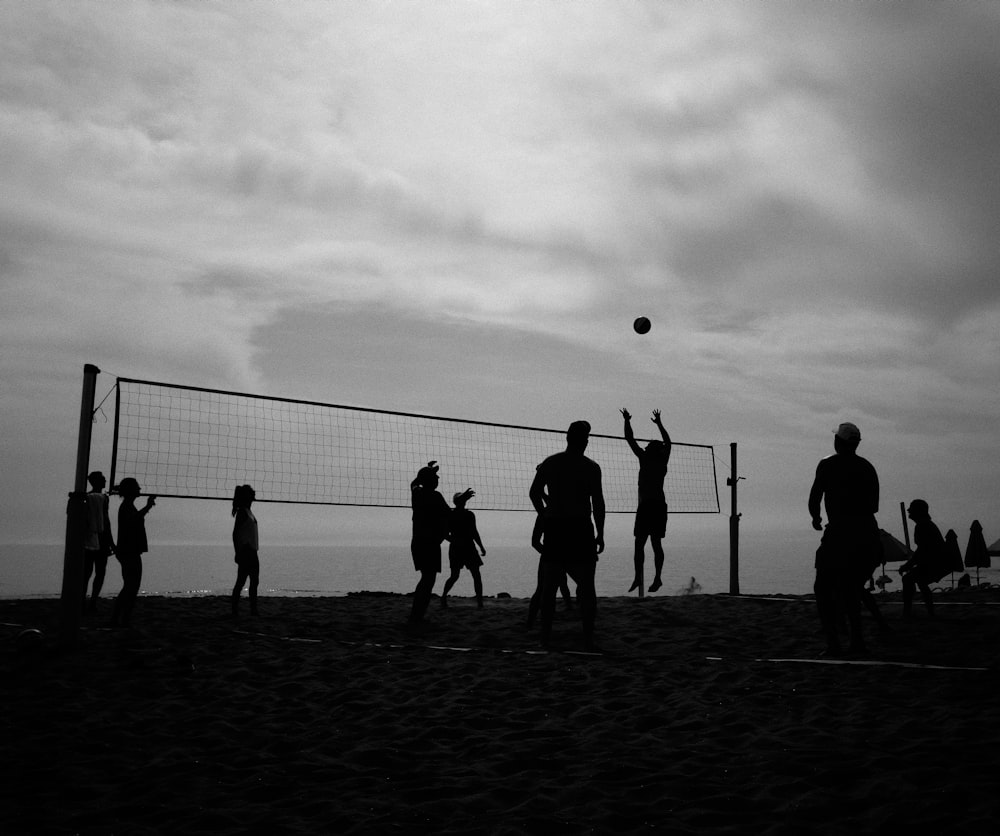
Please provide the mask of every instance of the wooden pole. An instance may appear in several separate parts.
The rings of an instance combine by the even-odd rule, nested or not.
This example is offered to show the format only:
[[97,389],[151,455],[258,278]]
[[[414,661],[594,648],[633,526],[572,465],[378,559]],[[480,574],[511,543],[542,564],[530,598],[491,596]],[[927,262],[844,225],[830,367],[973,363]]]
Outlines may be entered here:
[[908,551],[911,551],[910,539],[908,525],[908,520],[906,512],[905,502],[900,501],[900,509],[902,518],[905,544]]
[[730,542],[730,595],[740,595],[739,580],[739,522],[741,514],[737,512],[737,484],[740,478],[737,472],[737,443],[731,443],[731,475],[727,482],[731,488]]
[[62,588],[59,644],[69,649],[76,646],[83,607],[84,587],[84,546],[87,524],[86,488],[89,463],[96,379],[100,371],[95,365],[86,364],[84,369],[74,489],[69,496],[67,511]]

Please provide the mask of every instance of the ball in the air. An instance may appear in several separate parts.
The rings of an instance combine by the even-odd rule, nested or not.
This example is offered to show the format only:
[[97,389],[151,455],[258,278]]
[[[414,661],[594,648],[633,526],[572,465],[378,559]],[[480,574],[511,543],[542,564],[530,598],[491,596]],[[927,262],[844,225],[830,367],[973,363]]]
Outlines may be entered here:
[[636,333],[641,334],[645,334],[649,332],[651,327],[650,321],[647,317],[641,316],[636,318],[633,324],[633,327]]

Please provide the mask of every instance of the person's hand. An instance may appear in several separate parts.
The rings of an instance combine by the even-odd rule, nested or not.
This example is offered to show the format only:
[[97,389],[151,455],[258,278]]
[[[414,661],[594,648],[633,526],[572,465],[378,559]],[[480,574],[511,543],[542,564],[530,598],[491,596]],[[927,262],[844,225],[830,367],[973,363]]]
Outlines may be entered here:
[[620,411],[625,421],[630,421],[631,417],[630,413],[628,412],[627,408],[621,408]]
[[818,531],[822,531],[823,529],[822,521],[820,517],[814,517],[812,520],[812,527]]
[[598,534],[596,538],[596,548],[597,554],[601,554],[604,550],[605,546],[603,534]]
[[661,413],[659,409],[652,409],[652,417],[651,419],[655,424],[660,425],[661,421]]
[[147,508],[152,508],[155,504],[156,496],[154,495],[147,496],[146,505]]
[[481,551],[481,556],[483,556],[483,558],[486,554],[486,552],[485,548],[482,548]]

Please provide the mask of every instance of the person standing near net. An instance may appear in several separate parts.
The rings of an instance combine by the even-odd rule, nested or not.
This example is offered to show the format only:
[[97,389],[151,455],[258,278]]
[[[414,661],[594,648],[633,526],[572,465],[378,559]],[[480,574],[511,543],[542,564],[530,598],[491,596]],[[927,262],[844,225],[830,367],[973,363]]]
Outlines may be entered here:
[[443,496],[436,490],[439,484],[438,465],[434,460],[419,470],[411,485],[412,528],[411,553],[415,569],[421,576],[413,595],[413,602],[409,620],[411,624],[419,624],[423,619],[430,602],[436,577],[441,570],[441,544],[449,538],[451,510]]
[[463,567],[468,569],[473,579],[477,608],[483,608],[483,586],[480,568],[483,564],[482,558],[486,553],[477,526],[475,514],[465,506],[476,493],[471,488],[463,492],[454,494],[453,499],[455,507],[450,513],[450,538],[449,553],[450,575],[445,583],[441,600],[441,608],[447,608],[447,596],[457,581]]
[[123,586],[115,601],[111,622],[112,627],[128,627],[140,587],[142,574],[142,554],[148,551],[148,542],[145,526],[145,517],[155,504],[155,496],[148,496],[142,509],[136,508],[135,501],[141,494],[141,489],[136,479],[127,476],[119,483],[118,492],[122,499],[118,515],[118,541],[115,553],[121,567]]
[[[91,612],[96,612],[97,601],[100,595],[105,577],[108,558],[115,550],[109,512],[109,497],[104,492],[107,480],[101,471],[94,471],[87,477],[92,489],[87,495],[88,527],[84,549],[84,577],[83,596],[84,606]],[[87,587],[92,573],[94,577],[89,607],[87,607]]]
[[258,524],[251,507],[255,499],[255,491],[248,483],[235,487],[232,509],[234,524],[232,535],[236,562],[238,569],[237,578],[232,594],[232,618],[238,618],[239,601],[244,586],[249,579],[248,595],[251,616],[258,615],[257,597],[259,581],[259,551]]
[[908,619],[912,614],[912,604],[915,591],[919,586],[929,616],[934,616],[933,599],[930,584],[938,581],[950,572],[945,540],[938,527],[931,518],[928,503],[921,499],[913,499],[907,510],[907,515],[914,523],[914,544],[916,548],[912,557],[903,564],[899,570],[902,577],[903,595],[903,616]]
[[584,455],[589,441],[590,425],[587,421],[574,421],[566,431],[567,446],[565,451],[548,457],[538,467],[528,494],[536,511],[542,518],[543,529],[541,562],[542,584],[541,607],[541,643],[548,648],[557,591],[564,573],[576,582],[586,650],[596,651],[593,634],[597,607],[595,579],[598,556],[604,549],[605,506],[599,465]]
[[638,502],[634,526],[634,580],[628,592],[640,589],[642,583],[645,543],[648,537],[653,552],[655,576],[647,591],[654,592],[661,588],[664,557],[662,542],[667,525],[668,509],[663,486],[667,471],[672,448],[671,438],[661,422],[661,412],[657,409],[653,410],[651,419],[660,432],[662,441],[652,440],[643,449],[636,441],[631,423],[631,414],[623,407],[621,411],[624,421],[624,434],[629,446],[639,461],[638,488]]
[[[879,480],[874,466],[855,452],[862,438],[858,427],[851,422],[840,423],[834,435],[835,454],[822,459],[818,465],[808,501],[813,528],[824,532],[815,559],[816,576],[814,588],[819,615],[826,637],[828,655],[839,656],[842,652],[838,626],[846,614],[848,621],[851,652],[860,653],[866,650],[861,627],[861,591],[873,565],[881,559],[881,544],[876,516],[879,504]],[[822,522],[821,505],[825,506],[827,521],[825,531]]]

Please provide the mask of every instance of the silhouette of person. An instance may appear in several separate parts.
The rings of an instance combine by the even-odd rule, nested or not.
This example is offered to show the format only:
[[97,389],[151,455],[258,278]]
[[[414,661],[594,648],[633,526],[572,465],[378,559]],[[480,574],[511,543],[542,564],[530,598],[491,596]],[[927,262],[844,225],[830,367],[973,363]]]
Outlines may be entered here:
[[96,612],[96,606],[105,580],[108,557],[114,552],[115,547],[111,529],[108,495],[103,492],[106,485],[106,479],[102,472],[94,471],[87,477],[92,489],[87,495],[88,521],[88,528],[84,548],[84,572],[83,601],[87,607],[87,587],[92,573],[94,577],[89,605],[89,612]]
[[[463,492],[454,494],[453,499],[455,507],[450,514],[450,533],[451,537],[449,551],[450,576],[445,583],[441,600],[441,608],[447,608],[447,596],[457,581],[463,567],[468,569],[473,578],[477,607],[481,609],[483,605],[483,585],[479,566],[484,565],[481,556],[485,556],[486,552],[477,528],[475,514],[466,507],[468,500],[475,496],[475,491],[470,488]],[[481,554],[477,553],[477,545]]]
[[[807,503],[814,530],[824,531],[815,561],[816,576],[814,588],[820,620],[825,633],[828,655],[842,654],[838,630],[841,619],[846,614],[849,626],[850,652],[866,651],[860,620],[861,591],[875,564],[881,560],[881,543],[875,515],[878,511],[879,485],[877,473],[871,463],[855,453],[862,437],[854,423],[841,423],[834,435],[835,454],[822,459],[818,465]],[[827,522],[825,531],[822,523],[821,504],[826,507]]]
[[[540,558],[538,566],[536,588],[529,602],[528,619],[527,625],[529,630],[533,628],[541,604],[543,585],[543,566]],[[544,549],[543,543],[544,531],[544,518],[539,513],[536,517],[532,532],[531,543],[532,547],[541,555]],[[558,589],[563,598],[567,610],[573,611],[573,600],[568,585],[566,573],[562,572],[558,580]]]
[[649,539],[654,557],[655,576],[647,591],[654,592],[662,587],[662,570],[664,562],[662,539],[665,535],[668,515],[668,508],[663,487],[672,448],[671,440],[662,423],[659,409],[652,410],[652,420],[659,430],[662,441],[650,441],[644,449],[636,442],[631,423],[631,416],[626,408],[621,408],[624,421],[624,435],[632,451],[639,460],[638,491],[638,502],[634,525],[635,546],[634,551],[635,575],[629,593],[640,587],[643,567],[645,542]]
[[903,616],[909,618],[912,614],[912,604],[915,590],[919,587],[929,616],[934,616],[932,592],[929,585],[938,581],[949,571],[949,565],[945,541],[938,527],[930,518],[928,502],[921,499],[913,499],[907,510],[907,515],[914,523],[914,543],[916,548],[911,558],[902,564],[899,570],[902,577],[903,597]]
[[141,489],[136,479],[127,476],[118,486],[118,492],[122,499],[118,515],[118,541],[115,553],[121,567],[123,586],[115,601],[111,622],[112,627],[128,627],[140,587],[142,574],[142,554],[148,551],[148,543],[145,525],[145,517],[155,504],[155,496],[147,496],[146,503],[142,509],[136,509],[135,501],[141,494]]
[[258,524],[251,507],[255,499],[255,491],[248,483],[235,487],[232,509],[234,524],[232,535],[235,555],[234,560],[238,567],[237,578],[232,593],[232,617],[238,617],[239,602],[244,585],[249,579],[249,588],[248,593],[251,615],[258,616],[257,596],[259,581],[259,549]]
[[593,637],[597,605],[595,584],[596,564],[604,546],[605,506],[599,465],[584,455],[589,440],[590,424],[585,421],[575,421],[568,427],[566,451],[547,457],[538,467],[528,494],[537,513],[543,517],[542,552],[541,641],[544,648],[549,645],[556,593],[562,573],[576,581],[586,649],[596,650]]
[[436,490],[439,484],[438,465],[434,460],[419,470],[411,485],[412,528],[411,553],[415,569],[421,576],[413,595],[413,601],[409,622],[416,625],[422,621],[429,605],[437,575],[441,570],[441,543],[449,538],[451,510],[443,496]]

